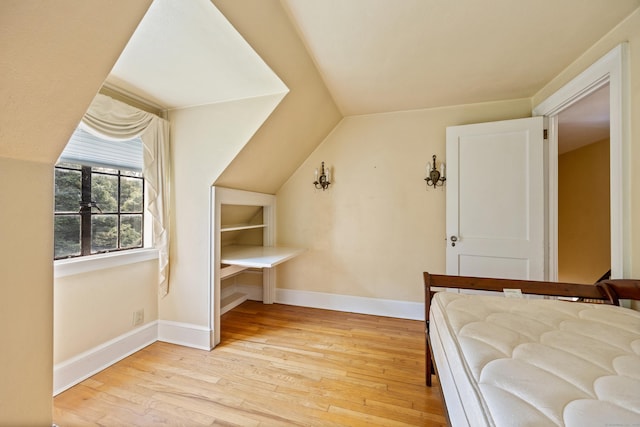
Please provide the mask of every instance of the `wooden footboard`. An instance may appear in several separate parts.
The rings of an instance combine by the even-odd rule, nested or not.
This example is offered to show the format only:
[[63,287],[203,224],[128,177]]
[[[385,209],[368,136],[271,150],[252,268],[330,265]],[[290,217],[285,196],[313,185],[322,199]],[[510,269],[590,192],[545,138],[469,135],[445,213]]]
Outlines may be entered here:
[[447,288],[452,288],[502,292],[506,289],[518,289],[524,294],[562,297],[595,300],[599,300],[604,303],[618,305],[620,299],[640,299],[640,280],[606,280],[593,285],[555,282],[517,280],[441,275],[437,275],[424,272],[425,300],[425,351],[426,385],[431,386],[435,366],[433,362],[429,338],[429,324],[431,300],[434,294]]

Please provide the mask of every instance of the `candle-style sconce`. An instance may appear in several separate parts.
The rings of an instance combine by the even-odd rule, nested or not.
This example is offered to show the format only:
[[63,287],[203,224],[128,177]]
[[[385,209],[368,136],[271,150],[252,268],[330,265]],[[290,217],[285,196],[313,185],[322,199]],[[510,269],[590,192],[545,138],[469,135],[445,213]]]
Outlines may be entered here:
[[440,170],[438,170],[435,153],[432,158],[433,160],[433,164],[429,163],[427,165],[427,177],[423,180],[425,180],[428,186],[432,186],[435,188],[438,186],[443,186],[446,180],[445,171],[445,165],[442,161],[440,164]]
[[325,170],[324,160],[321,164],[320,173],[318,169],[315,169],[314,176],[315,179],[313,183],[316,189],[322,189],[323,191],[327,189],[331,183],[330,182],[330,172],[328,166]]

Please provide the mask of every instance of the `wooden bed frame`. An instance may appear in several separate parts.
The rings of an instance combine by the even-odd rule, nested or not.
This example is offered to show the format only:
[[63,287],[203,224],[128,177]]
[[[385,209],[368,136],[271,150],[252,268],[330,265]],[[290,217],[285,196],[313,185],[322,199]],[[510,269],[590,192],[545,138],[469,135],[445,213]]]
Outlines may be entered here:
[[424,272],[425,300],[425,350],[426,386],[432,386],[432,376],[435,372],[435,365],[432,358],[432,351],[429,339],[429,320],[431,300],[436,292],[451,288],[502,292],[506,289],[518,289],[524,294],[573,298],[580,300],[597,300],[607,304],[619,305],[619,299],[640,299],[640,280],[623,279],[613,280],[603,280],[594,285],[554,282],[517,280],[441,275],[437,275]]

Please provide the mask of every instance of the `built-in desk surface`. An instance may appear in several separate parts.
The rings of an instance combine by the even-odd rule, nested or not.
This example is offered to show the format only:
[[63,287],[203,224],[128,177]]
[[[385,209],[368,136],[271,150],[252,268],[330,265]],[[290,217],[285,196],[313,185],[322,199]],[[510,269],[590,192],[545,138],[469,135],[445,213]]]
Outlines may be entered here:
[[254,246],[240,245],[233,245],[231,246],[223,247],[221,251],[221,263],[223,264],[239,266],[251,268],[271,268],[298,255],[305,250],[299,248],[281,247]]
[[[237,274],[249,268],[271,268],[281,263],[291,259],[303,252],[306,249],[284,247],[251,246],[245,245],[232,245],[221,248],[221,280]],[[242,303],[247,299],[247,294],[240,292],[236,292],[222,299],[221,304],[221,313],[224,313]]]

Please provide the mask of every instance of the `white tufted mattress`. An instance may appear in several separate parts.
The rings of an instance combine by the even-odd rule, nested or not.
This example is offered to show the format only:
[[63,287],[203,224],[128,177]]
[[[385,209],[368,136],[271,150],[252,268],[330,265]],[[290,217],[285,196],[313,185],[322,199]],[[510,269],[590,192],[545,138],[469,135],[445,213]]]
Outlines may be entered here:
[[519,299],[438,292],[431,302],[429,334],[438,373],[452,426],[559,426],[640,427],[640,312],[610,305],[578,303],[539,299]]

